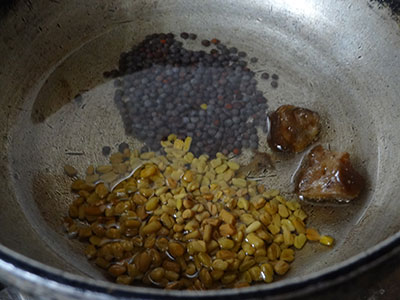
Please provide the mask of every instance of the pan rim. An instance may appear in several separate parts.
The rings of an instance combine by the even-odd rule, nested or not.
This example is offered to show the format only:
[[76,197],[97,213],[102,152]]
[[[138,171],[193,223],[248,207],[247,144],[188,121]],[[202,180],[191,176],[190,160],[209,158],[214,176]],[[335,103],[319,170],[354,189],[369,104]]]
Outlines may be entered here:
[[125,299],[135,297],[142,299],[174,299],[205,298],[222,299],[228,297],[234,299],[253,298],[267,295],[273,299],[289,298],[304,295],[311,291],[321,290],[326,287],[335,285],[354,277],[359,274],[400,252],[400,232],[397,233],[365,251],[336,264],[312,273],[283,280],[268,284],[255,285],[247,288],[200,291],[167,290],[134,286],[123,286],[110,282],[89,278],[63,271],[54,267],[49,266],[18,253],[0,244],[0,277],[7,284],[29,294],[50,295],[56,299],[61,295],[63,300],[70,297],[77,299]]

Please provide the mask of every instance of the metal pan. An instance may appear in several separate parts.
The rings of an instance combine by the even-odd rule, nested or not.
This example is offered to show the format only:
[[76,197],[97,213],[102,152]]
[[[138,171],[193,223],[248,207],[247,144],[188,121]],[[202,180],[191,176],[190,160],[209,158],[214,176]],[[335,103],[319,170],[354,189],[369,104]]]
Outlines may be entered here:
[[[272,295],[277,297],[298,295],[343,280],[396,250],[400,243],[399,193],[398,172],[400,165],[400,107],[398,102],[400,93],[400,26],[391,11],[372,1],[359,0],[350,2],[325,0],[184,1],[50,1],[15,1],[0,19],[0,105],[2,113],[0,119],[0,191],[0,280],[25,292],[54,299],[168,298],[213,297],[257,298]],[[60,220],[65,214],[71,198],[68,189],[69,181],[62,173],[62,166],[67,163],[85,168],[89,163],[101,163],[105,158],[100,154],[102,145],[115,145],[122,141],[138,144],[136,140],[126,136],[119,113],[110,102],[112,95],[109,82],[102,77],[102,73],[115,67],[119,54],[151,32],[195,32],[204,37],[220,37],[225,43],[239,47],[259,58],[259,68],[273,70],[280,74],[280,87],[267,93],[270,110],[288,102],[318,111],[325,122],[320,142],[335,149],[350,152],[356,166],[368,179],[368,187],[360,198],[347,205],[325,206],[306,205],[306,209],[310,216],[309,223],[334,236],[337,242],[333,249],[327,250],[312,244],[299,254],[291,272],[281,281],[237,290],[223,290],[202,292],[168,291],[132,286],[119,286],[106,281],[103,275],[84,258],[80,244],[68,239],[63,231]],[[290,180],[298,160],[292,159],[279,164],[279,174],[269,184],[287,191],[292,188]],[[79,93],[83,94],[84,110],[72,100]]]

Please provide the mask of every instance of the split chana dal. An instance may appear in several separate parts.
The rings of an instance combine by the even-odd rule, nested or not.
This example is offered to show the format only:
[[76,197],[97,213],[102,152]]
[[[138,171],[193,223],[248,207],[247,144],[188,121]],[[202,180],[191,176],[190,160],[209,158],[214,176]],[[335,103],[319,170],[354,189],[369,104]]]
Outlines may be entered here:
[[[87,177],[92,180],[77,179],[71,184],[72,191],[77,194],[69,209],[69,217],[64,218],[68,234],[87,244],[84,255],[99,267],[107,271],[117,283],[126,284],[142,283],[148,285],[168,289],[183,289],[196,290],[245,287],[258,283],[270,283],[288,272],[297,252],[309,241],[317,241],[329,247],[334,243],[333,237],[320,235],[317,230],[305,227],[307,216],[299,202],[285,199],[277,190],[267,189],[239,174],[240,165],[218,152],[213,160],[207,155],[194,156],[190,151],[191,137],[181,140],[170,134],[167,140],[160,142],[166,155],[159,155],[153,152],[140,153],[126,148],[118,161],[112,158],[110,166],[88,167]],[[137,165],[139,161],[142,165],[130,177],[122,181],[111,192],[107,187],[107,180],[115,177],[108,173],[116,174],[120,164]],[[65,172],[76,175],[69,165]],[[99,179],[93,182],[93,176]]]

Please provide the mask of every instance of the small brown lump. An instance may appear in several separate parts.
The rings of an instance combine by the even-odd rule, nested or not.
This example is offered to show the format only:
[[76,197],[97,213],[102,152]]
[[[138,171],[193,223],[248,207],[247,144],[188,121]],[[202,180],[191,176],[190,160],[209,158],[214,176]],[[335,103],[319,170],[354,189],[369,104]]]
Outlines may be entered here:
[[311,110],[291,105],[283,105],[270,115],[269,119],[270,121],[270,130],[268,140],[269,145],[273,151],[282,152],[292,152],[296,153],[301,152],[315,140],[320,130],[320,118],[318,113],[311,111]]
[[300,171],[296,179],[296,191],[299,195],[309,199],[320,200],[351,200],[355,198],[359,195],[365,184],[363,177],[352,167],[349,153],[345,152],[335,152],[327,150],[320,145],[313,148],[307,156],[307,161]]

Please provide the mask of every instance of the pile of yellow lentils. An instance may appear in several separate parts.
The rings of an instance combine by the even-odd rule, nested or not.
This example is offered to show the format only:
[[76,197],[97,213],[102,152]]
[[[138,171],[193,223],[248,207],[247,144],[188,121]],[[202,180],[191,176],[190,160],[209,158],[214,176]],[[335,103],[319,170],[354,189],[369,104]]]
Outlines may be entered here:
[[[280,195],[278,190],[269,190],[239,174],[240,165],[219,153],[211,160],[206,154],[196,158],[190,151],[191,137],[181,141],[171,134],[167,140],[161,142],[166,155],[158,155],[153,152],[141,153],[125,149],[124,153],[114,153],[109,166],[89,167],[87,171],[88,180],[76,179],[72,184],[72,190],[78,195],[69,208],[69,216],[64,219],[69,234],[88,244],[85,251],[87,257],[110,274],[118,284],[132,284],[137,282],[168,289],[203,289],[244,287],[261,282],[269,283],[289,270],[297,249],[301,249],[307,241],[317,241],[330,247],[333,243],[331,236],[322,236],[314,229],[306,228],[305,223],[307,216],[297,201],[289,201]],[[118,177],[118,170],[128,170],[139,163],[139,168],[128,178],[122,181],[111,192],[107,187],[107,179]],[[69,165],[66,169],[67,174],[76,174]],[[94,177],[99,180],[93,184]]]

